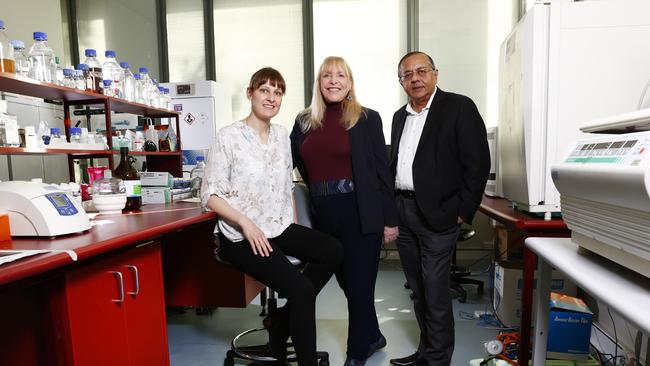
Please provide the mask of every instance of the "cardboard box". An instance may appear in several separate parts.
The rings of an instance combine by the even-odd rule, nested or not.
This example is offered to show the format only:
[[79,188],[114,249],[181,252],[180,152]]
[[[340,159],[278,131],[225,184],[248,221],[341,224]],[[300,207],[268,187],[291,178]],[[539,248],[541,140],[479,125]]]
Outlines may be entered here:
[[141,191],[142,197],[142,204],[166,204],[171,202],[171,189],[164,187],[142,187]]
[[592,320],[593,314],[583,301],[577,298],[552,292],[551,294],[548,329],[547,357],[559,359],[587,359],[589,355]]
[[143,187],[167,187],[172,188],[174,184],[173,176],[167,172],[142,172],[140,177],[141,183]]
[[523,258],[523,252],[525,236],[524,232],[520,230],[512,230],[500,225],[495,227],[495,235],[497,255],[497,260],[506,261],[506,260],[519,259]]
[[[494,290],[493,303],[499,318],[508,326],[519,326],[521,322],[521,305],[523,281],[523,264],[504,261],[499,261],[495,264],[494,281]],[[553,269],[552,276],[551,290],[565,294],[575,296],[577,292],[577,287],[560,272]],[[536,271],[534,285],[536,289],[537,277]]]

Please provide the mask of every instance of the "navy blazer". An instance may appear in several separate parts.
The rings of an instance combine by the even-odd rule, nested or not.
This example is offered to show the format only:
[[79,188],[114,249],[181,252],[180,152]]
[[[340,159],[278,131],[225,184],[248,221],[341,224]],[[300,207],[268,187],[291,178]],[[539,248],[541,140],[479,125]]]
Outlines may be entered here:
[[[397,226],[398,222],[396,206],[394,196],[394,182],[388,167],[388,160],[380,115],[375,110],[364,108],[359,120],[348,132],[350,142],[352,169],[354,183],[360,217],[361,229],[364,234],[383,232],[384,226]],[[300,154],[300,148],[306,135],[302,129],[304,115],[299,115],[296,119],[291,135],[291,145],[294,167],[297,167],[304,181],[309,187],[309,180],[306,168]]]
[[[471,223],[474,215],[481,202],[490,167],[490,155],[484,123],[474,102],[466,96],[445,92],[438,88],[431,104],[417,148],[412,167],[416,202],[427,222],[435,231],[442,232],[456,225],[459,215],[466,223]],[[407,114],[405,105],[393,114],[390,170],[395,177],[399,150],[399,145]]]

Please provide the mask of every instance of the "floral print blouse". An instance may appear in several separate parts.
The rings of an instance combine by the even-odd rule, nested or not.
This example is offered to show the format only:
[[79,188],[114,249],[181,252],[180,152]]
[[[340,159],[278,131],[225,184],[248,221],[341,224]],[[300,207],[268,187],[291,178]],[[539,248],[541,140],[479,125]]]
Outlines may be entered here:
[[[202,205],[207,208],[207,203],[210,196],[215,195],[223,199],[232,207],[248,217],[270,238],[278,237],[293,221],[292,192],[292,161],[288,131],[280,125],[271,124],[268,142],[264,144],[257,133],[242,121],[237,121],[219,130],[208,155],[201,193]],[[224,236],[233,242],[244,240],[241,229],[219,218],[214,233],[222,232]]]

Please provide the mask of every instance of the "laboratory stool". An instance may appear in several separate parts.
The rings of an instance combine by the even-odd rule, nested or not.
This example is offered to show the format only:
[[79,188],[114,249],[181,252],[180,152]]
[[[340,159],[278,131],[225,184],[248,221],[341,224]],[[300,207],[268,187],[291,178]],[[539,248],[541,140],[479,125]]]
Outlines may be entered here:
[[[477,294],[481,295],[484,289],[484,285],[483,281],[478,280],[466,277],[471,276],[471,271],[465,268],[459,267],[456,262],[456,258],[457,248],[453,252],[451,271],[450,276],[451,283],[449,288],[459,294],[459,302],[465,303],[467,298],[467,292],[463,285],[477,285]],[[460,229],[459,235],[457,241],[457,247],[459,242],[467,241],[473,237],[476,233],[473,229]]]

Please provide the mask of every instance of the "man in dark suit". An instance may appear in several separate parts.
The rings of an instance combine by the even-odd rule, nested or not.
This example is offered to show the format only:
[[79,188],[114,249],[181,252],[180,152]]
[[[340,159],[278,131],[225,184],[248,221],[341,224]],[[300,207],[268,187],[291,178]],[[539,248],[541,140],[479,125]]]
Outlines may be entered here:
[[402,58],[398,66],[398,80],[409,97],[409,102],[395,113],[393,118],[390,167],[394,176],[399,219],[399,233],[397,245],[407,281],[414,294],[414,311],[420,330],[420,341],[417,351],[413,355],[389,361],[394,365],[450,365],[454,345],[454,324],[449,287],[450,265],[460,225],[464,222],[470,223],[481,201],[490,168],[490,156],[484,123],[473,101],[468,97],[443,91],[436,86],[438,73],[430,56],[421,52],[410,52]]

